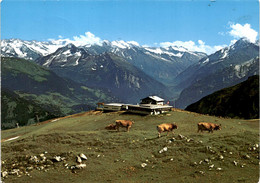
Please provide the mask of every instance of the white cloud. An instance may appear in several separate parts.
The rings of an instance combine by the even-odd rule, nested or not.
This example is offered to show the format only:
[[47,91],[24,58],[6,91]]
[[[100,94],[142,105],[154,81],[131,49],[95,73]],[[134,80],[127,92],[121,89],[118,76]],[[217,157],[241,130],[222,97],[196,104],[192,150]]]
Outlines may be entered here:
[[102,45],[103,41],[98,37],[97,37],[93,34],[90,32],[85,32],[85,35],[80,35],[79,37],[75,36],[72,38],[75,40],[72,40],[72,43],[77,46],[81,46],[90,44],[91,45],[95,44]]
[[48,39],[54,44],[61,45],[65,45],[71,43],[75,45],[75,46],[92,45],[96,44],[98,45],[102,45],[103,41],[98,37],[97,37],[93,34],[90,32],[85,32],[85,35],[75,36],[74,35],[73,39],[66,38],[62,38],[64,37],[60,35],[57,37],[60,39]]
[[[101,46],[103,43],[104,42],[108,42],[107,40],[103,40],[100,38],[96,36],[90,32],[85,32],[85,34],[83,35],[75,36],[71,39],[67,38],[63,38],[63,36],[59,35],[58,38],[60,39],[48,39],[54,44],[61,45],[65,45],[71,43],[75,45],[76,46],[87,46],[94,45],[96,44]],[[122,40],[118,40],[120,41],[113,41],[110,43],[120,43],[122,47],[123,44],[125,46],[123,47],[128,47],[129,45],[140,46],[138,42],[134,41],[128,41],[126,42]]]
[[231,40],[230,45],[232,45],[236,43],[238,41],[235,39],[233,40]]
[[209,54],[211,54],[227,46],[228,45],[221,45],[211,46],[204,44],[206,43],[199,39],[197,44],[194,42],[190,40],[191,41],[182,41],[168,42],[164,42],[160,43],[160,46],[164,47],[175,46],[179,47],[183,47],[189,50],[190,51],[194,51],[203,52]]
[[238,23],[237,24],[231,23],[230,25],[231,31],[229,31],[229,35],[230,35],[235,38],[237,39],[242,38],[246,38],[251,42],[255,43],[258,35],[258,31],[257,33],[254,29],[252,29],[250,24],[246,23],[248,24],[242,25]]

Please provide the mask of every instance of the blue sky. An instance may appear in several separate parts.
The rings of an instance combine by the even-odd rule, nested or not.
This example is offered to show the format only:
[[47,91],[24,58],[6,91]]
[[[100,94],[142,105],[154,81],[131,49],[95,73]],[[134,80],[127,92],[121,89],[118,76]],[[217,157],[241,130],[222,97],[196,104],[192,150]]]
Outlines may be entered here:
[[[25,40],[31,40],[46,41],[49,39],[57,39],[61,38],[74,39],[74,37],[86,36],[85,32],[90,32],[94,36],[103,40],[115,41],[113,40],[135,41],[142,45],[158,46],[172,43],[181,44],[190,43],[198,47],[202,45],[210,47],[228,45],[234,40],[246,34],[247,30],[252,33],[251,37],[259,38],[253,31],[259,32],[259,0],[217,0],[213,2],[209,0],[188,0],[184,1],[170,0],[161,1],[159,0],[101,0],[97,1],[93,0],[77,1],[64,0],[56,1],[25,1],[3,0],[1,3],[1,39],[17,38]],[[240,29],[235,34],[230,33],[234,29]]]

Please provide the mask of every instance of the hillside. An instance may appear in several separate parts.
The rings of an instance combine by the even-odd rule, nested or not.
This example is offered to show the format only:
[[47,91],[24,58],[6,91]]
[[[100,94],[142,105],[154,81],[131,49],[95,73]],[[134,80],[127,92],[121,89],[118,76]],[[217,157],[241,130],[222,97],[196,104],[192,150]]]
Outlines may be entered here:
[[235,118],[236,116],[237,118],[254,119],[259,118],[259,75],[250,77],[245,81],[241,83],[231,87],[223,89],[214,93],[203,98],[197,102],[188,106],[186,110],[199,113],[206,114]]
[[[199,182],[225,183],[236,182],[257,182],[259,177],[259,152],[258,148],[259,132],[259,120],[227,119],[201,115],[185,111],[175,110],[167,114],[155,116],[143,116],[114,113],[88,112],[53,120],[36,125],[2,131],[2,174],[8,174],[3,182],[54,182],[58,183],[81,182],[168,182]],[[103,128],[117,119],[127,119],[136,121],[128,134],[124,129],[120,128],[120,132],[108,131]],[[165,132],[158,140],[156,126],[166,122],[176,122],[178,128],[173,135],[166,136]],[[222,131],[198,133],[196,124],[201,121],[213,122],[222,124]],[[76,162],[76,156],[83,152],[88,159],[82,161],[86,166],[81,169],[74,169]]]
[[64,115],[91,109],[95,108],[97,102],[103,101],[104,102],[115,101],[116,99],[110,94],[104,90],[99,89],[95,88],[91,88],[68,79],[65,79],[56,75],[56,74],[49,70],[32,62],[22,59],[2,57],[2,79],[2,87],[12,92],[16,93],[20,97],[28,101],[32,101],[32,103],[36,104],[49,111],[54,111],[58,115]]
[[12,91],[1,88],[1,128],[2,130],[10,128],[14,128],[17,127],[17,122],[19,126],[23,126],[31,124],[37,123],[37,116],[39,121],[43,121],[57,117],[62,116],[62,115],[59,111],[59,109],[51,108],[45,108],[45,109],[31,101],[26,100],[13,92]]

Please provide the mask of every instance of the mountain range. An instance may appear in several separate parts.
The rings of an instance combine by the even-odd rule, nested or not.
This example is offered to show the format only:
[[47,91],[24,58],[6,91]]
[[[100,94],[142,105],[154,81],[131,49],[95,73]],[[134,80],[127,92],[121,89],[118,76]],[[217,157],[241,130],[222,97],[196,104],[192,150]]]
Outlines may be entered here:
[[[141,46],[134,42],[116,41],[111,42],[104,40],[101,45],[96,44],[90,45],[77,46],[82,52],[83,48],[88,54],[95,55],[102,54],[106,52],[113,53],[123,58],[130,63],[140,69],[145,73],[158,81],[163,83],[172,85],[175,77],[189,66],[197,62],[207,54],[199,52],[194,52],[190,51],[185,48],[181,47],[175,47],[171,46],[167,48],[161,48],[147,47]],[[7,57],[17,57],[31,60],[35,60],[40,59],[44,56],[51,54],[57,53],[57,49],[73,44],[67,41],[51,41],[47,42],[31,41],[25,41],[18,39],[11,39],[9,40],[2,40],[1,55]],[[69,52],[62,55],[62,61],[67,57],[71,57]],[[40,63],[43,65],[48,66],[48,63]],[[74,53],[79,54],[79,51]]]
[[246,80],[250,76],[255,75],[259,73],[259,44],[251,43],[245,39],[240,39],[234,44],[228,47],[223,48],[215,53],[203,58],[197,63],[190,66],[184,71],[176,77],[176,81],[178,84],[177,88],[178,88],[182,91],[177,101],[176,102],[176,106],[180,108],[184,108],[188,105],[197,101],[203,97],[223,88],[225,88],[237,84]]
[[130,102],[134,103],[139,102],[141,97],[142,98],[146,96],[157,93],[165,97],[169,93],[167,88],[161,83],[149,76],[133,65],[128,62],[122,57],[120,57],[114,53],[106,52],[100,54],[92,55],[87,51],[82,48],[78,48],[72,44],[69,44],[64,47],[60,48],[55,52],[46,56],[40,58],[36,60],[37,63],[48,68],[56,73],[60,76],[82,83],[90,87],[96,87],[103,88],[108,90],[116,96],[122,101],[129,103]]
[[[220,89],[231,86],[246,80],[250,76],[255,75],[259,73],[259,42],[255,43],[251,43],[246,39],[240,39],[234,44],[224,48],[210,55],[203,53],[190,51],[182,47],[170,47],[166,48],[158,47],[149,47],[141,46],[134,42],[116,41],[104,41],[100,44],[88,45],[75,45],[67,41],[51,41],[47,42],[31,41],[25,41],[17,39],[12,39],[8,40],[2,40],[1,54],[3,58],[3,79],[2,86],[10,91],[14,92],[27,100],[34,99],[30,101],[47,101],[58,102],[58,107],[62,114],[66,114],[87,109],[82,106],[87,106],[92,109],[97,101],[116,101],[128,103],[137,103],[140,99],[150,95],[157,95],[171,101],[175,101],[176,107],[183,108]],[[54,97],[53,93],[59,93]],[[47,100],[45,94],[48,93]],[[48,83],[43,85],[44,81]],[[38,97],[44,94],[44,97]]]

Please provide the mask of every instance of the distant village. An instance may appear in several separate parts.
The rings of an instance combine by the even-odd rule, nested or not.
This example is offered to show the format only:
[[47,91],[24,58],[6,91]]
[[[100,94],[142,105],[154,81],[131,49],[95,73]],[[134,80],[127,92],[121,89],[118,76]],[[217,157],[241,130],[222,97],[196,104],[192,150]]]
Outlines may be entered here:
[[131,113],[147,115],[156,115],[164,113],[171,110],[172,106],[168,105],[169,104],[164,104],[164,99],[161,98],[157,96],[148,96],[148,97],[141,99],[141,100],[140,104],[135,105],[131,104],[115,103],[106,103],[108,104],[102,103],[97,103],[98,107],[97,106],[97,110],[101,110],[105,112],[118,111],[125,111]]

